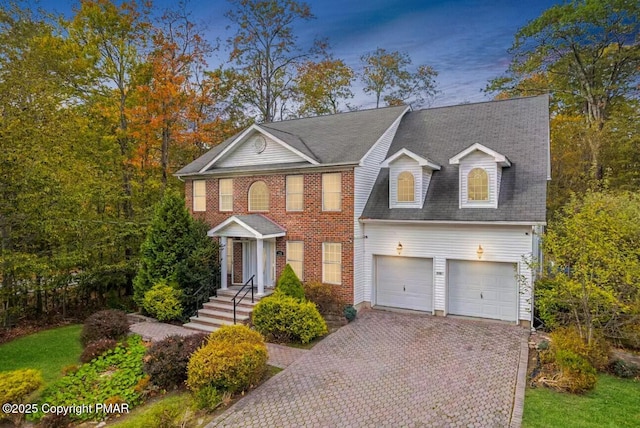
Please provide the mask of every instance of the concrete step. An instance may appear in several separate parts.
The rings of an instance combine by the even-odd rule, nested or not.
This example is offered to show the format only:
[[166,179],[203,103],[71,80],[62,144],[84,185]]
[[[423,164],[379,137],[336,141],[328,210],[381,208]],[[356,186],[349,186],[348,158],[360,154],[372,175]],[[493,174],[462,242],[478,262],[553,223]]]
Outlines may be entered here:
[[[199,331],[212,332],[224,325],[233,325],[233,313],[234,307],[232,298],[236,295],[237,290],[231,289],[219,290],[216,297],[210,297],[209,301],[203,304],[203,308],[198,311],[198,316],[191,317],[189,322],[183,325],[184,327]],[[236,320],[237,324],[247,323],[250,319],[251,313],[255,305],[259,302],[260,298],[254,295],[254,302],[251,302],[251,297],[249,293],[236,307]],[[267,290],[266,295],[271,294],[272,290]]]
[[[233,304],[227,302],[216,300],[212,300],[203,304],[203,309],[206,309],[216,311],[233,313]],[[252,312],[253,306],[239,305],[235,308],[237,313],[243,313],[248,314]]]
[[[198,311],[198,318],[203,318],[208,319],[210,318],[218,320],[231,321],[233,324],[233,312],[229,312],[209,309],[210,308],[205,308]],[[250,316],[250,312],[246,312],[242,313],[236,311],[236,321],[239,323],[244,322],[249,320]]]

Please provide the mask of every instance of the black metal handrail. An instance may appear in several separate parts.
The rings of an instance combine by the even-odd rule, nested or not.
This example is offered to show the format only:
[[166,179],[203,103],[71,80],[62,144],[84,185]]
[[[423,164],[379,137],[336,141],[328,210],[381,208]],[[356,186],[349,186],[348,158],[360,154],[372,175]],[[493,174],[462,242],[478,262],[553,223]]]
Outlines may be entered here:
[[[236,324],[236,308],[239,303],[244,299],[250,290],[251,293],[251,302],[254,303],[254,280],[255,274],[249,279],[245,283],[233,298],[233,314],[234,324]],[[250,289],[251,290],[247,289],[243,295],[236,301],[238,295],[250,284]]]
[[195,305],[191,308],[191,312],[197,319],[199,316],[199,310],[203,303],[211,296],[217,297],[217,291],[219,284],[218,285],[215,280],[211,284],[207,284],[203,285],[196,291],[192,294],[185,296],[187,302],[191,302]]

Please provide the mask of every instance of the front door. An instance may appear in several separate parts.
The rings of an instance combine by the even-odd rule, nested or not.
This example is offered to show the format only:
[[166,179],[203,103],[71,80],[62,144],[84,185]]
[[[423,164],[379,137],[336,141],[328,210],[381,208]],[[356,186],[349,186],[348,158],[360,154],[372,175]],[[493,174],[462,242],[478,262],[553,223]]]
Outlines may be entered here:
[[[251,241],[243,241],[242,245],[243,253],[243,277],[245,282],[250,278],[255,275],[254,282],[254,286],[257,286],[257,243],[256,239]],[[269,240],[265,240],[263,243],[263,266],[261,267],[265,286],[270,287],[274,286],[275,282],[275,241]]]

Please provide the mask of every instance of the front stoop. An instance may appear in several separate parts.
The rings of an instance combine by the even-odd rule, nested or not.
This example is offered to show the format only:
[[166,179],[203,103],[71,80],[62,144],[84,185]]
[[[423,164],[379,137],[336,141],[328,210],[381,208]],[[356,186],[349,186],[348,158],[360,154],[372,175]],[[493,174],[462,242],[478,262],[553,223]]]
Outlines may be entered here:
[[[199,310],[197,316],[190,317],[190,322],[183,325],[186,328],[206,332],[212,332],[224,325],[233,325],[233,298],[239,290],[235,287],[224,290],[217,290],[217,297],[210,297],[209,302],[204,303],[203,308]],[[265,290],[265,295],[259,297],[255,296],[252,304],[250,292],[236,307],[236,324],[248,324],[253,308],[259,301],[263,297],[270,294],[272,290]]]

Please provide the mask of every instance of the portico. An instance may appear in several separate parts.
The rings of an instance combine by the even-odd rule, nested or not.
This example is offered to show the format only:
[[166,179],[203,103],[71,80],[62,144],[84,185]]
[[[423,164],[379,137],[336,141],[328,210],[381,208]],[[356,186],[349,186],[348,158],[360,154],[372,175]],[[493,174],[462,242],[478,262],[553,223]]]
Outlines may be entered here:
[[265,216],[258,214],[251,214],[247,215],[236,215],[230,217],[208,232],[208,236],[220,238],[221,289],[228,289],[228,260],[231,255],[231,242],[242,244],[242,271],[244,280],[254,277],[258,296],[265,295],[265,286],[273,286],[275,282],[275,256],[276,238],[286,236],[286,230]]

